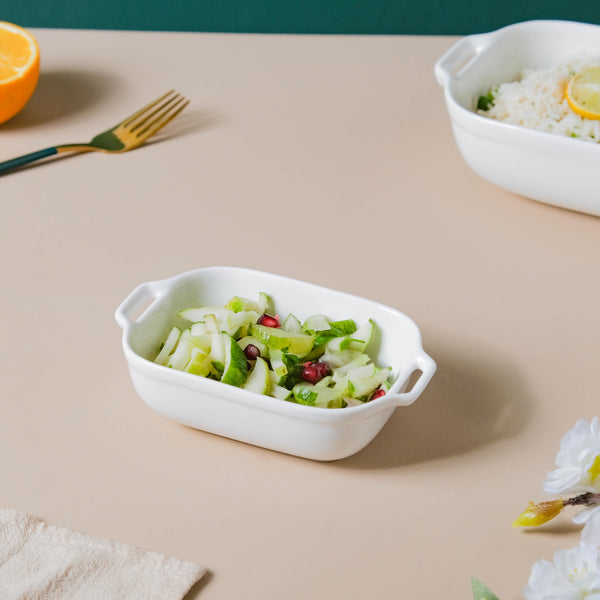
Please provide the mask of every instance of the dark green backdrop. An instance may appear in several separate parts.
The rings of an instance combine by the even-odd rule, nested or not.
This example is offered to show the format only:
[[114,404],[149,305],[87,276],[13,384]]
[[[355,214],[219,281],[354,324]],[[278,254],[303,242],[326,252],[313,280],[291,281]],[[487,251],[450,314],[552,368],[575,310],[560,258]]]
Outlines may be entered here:
[[461,35],[492,30],[514,22],[532,19],[562,19],[600,23],[600,1],[572,2],[561,0],[524,0],[519,3],[465,0],[302,0],[95,0],[0,0],[0,19],[29,27],[43,27],[223,32],[369,34],[440,34]]

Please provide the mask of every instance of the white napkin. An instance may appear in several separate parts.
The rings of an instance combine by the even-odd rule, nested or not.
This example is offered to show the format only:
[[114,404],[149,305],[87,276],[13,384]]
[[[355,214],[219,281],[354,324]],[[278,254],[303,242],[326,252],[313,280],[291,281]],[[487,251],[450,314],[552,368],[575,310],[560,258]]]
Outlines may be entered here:
[[189,590],[206,572],[204,568],[192,563],[107,540],[90,537],[67,529],[49,525],[29,515],[11,510],[0,510],[0,599],[5,600],[181,600]]

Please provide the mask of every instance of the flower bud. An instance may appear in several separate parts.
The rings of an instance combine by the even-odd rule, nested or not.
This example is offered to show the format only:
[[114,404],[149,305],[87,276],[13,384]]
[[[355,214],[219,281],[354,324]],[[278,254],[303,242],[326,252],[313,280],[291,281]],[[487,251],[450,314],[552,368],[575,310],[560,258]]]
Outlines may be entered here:
[[513,527],[534,526],[539,526],[549,521],[558,515],[564,509],[564,504],[562,500],[556,500],[554,501],[544,502],[536,504],[530,501],[525,511],[512,523]]

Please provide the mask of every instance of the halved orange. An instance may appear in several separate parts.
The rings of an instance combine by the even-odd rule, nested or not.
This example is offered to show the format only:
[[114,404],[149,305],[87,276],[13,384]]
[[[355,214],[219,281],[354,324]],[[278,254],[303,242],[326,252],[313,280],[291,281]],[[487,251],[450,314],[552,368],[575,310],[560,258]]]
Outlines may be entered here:
[[587,68],[574,75],[568,84],[566,89],[565,96],[569,105],[573,111],[582,116],[589,119],[600,119],[600,66]]
[[18,26],[5,22],[0,22],[0,124],[13,117],[24,108],[34,91],[39,77],[39,50],[36,40],[29,32]]

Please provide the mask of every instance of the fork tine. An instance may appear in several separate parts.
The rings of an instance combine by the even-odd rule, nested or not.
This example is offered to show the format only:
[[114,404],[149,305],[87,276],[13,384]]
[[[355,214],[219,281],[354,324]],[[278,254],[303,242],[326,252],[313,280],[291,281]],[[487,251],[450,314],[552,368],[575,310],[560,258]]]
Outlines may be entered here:
[[158,104],[167,98],[176,91],[172,88],[171,90],[157,98],[128,117],[123,121],[119,124],[122,126],[128,127],[131,123],[140,117],[144,115]]
[[138,138],[146,139],[152,136],[165,126],[173,119],[189,104],[189,100],[182,96],[180,96],[176,103],[170,106],[164,110],[153,120],[137,133]]
[[163,103],[141,115],[127,126],[126,127],[130,133],[134,133],[136,129],[140,128],[147,123],[149,119],[153,118],[156,114],[161,114],[170,107],[174,105],[173,103],[177,104],[182,95],[175,93],[175,95],[166,99]]

